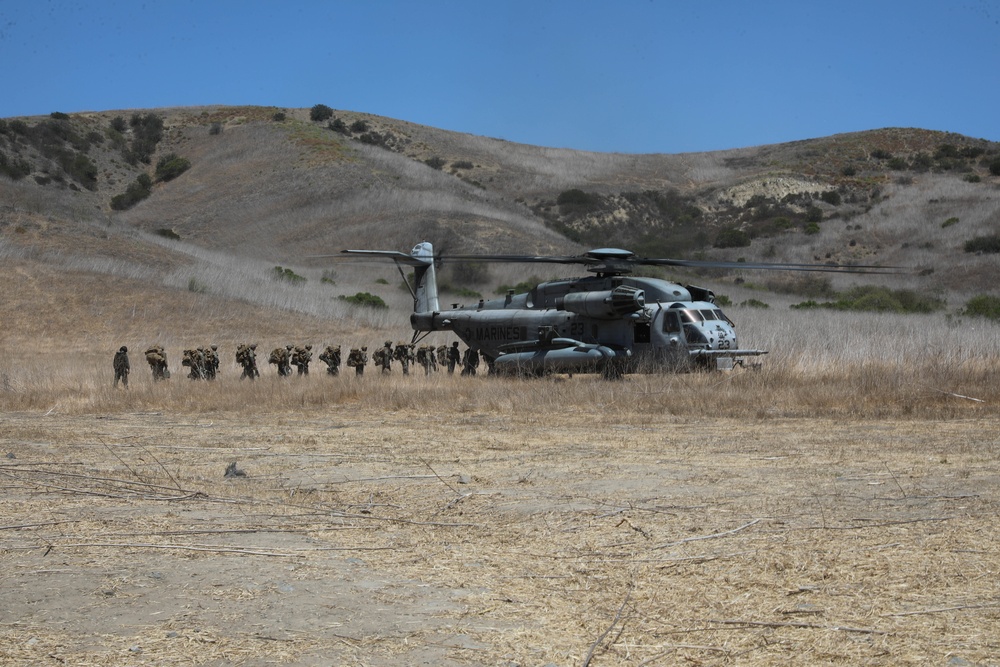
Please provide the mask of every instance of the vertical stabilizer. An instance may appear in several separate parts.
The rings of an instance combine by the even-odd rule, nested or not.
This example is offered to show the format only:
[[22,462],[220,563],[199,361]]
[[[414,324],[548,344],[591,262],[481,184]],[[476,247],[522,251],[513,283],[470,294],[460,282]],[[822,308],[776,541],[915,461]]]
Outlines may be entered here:
[[433,245],[429,242],[421,242],[415,246],[411,252],[413,258],[420,261],[414,263],[415,285],[415,294],[414,313],[438,312],[440,309],[434,262]]

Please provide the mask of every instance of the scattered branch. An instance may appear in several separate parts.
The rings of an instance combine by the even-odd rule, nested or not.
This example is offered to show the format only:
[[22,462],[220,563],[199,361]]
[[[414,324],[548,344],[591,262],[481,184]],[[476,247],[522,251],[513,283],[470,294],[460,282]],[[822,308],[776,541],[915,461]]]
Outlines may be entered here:
[[750,527],[760,522],[762,519],[755,519],[747,523],[734,529],[728,531],[702,536],[687,538],[678,541],[667,543],[653,548],[657,549],[661,549],[689,542],[712,539],[724,537],[734,534]]

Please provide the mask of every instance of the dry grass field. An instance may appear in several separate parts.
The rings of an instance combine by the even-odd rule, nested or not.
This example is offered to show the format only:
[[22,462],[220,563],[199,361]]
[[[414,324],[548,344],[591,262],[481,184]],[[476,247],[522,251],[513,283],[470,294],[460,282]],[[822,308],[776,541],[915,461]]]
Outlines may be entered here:
[[[866,156],[875,141],[907,140],[887,151],[933,150],[943,135],[898,130],[699,155],[605,155],[523,146],[355,114],[400,141],[397,153],[373,148],[309,124],[305,108],[275,124],[271,108],[169,110],[160,155],[173,150],[192,160],[192,169],[125,213],[107,207],[145,167],[127,165],[110,142],[90,152],[100,171],[95,192],[45,180],[49,162],[38,161],[35,177],[0,183],[0,665],[501,665],[509,667],[694,664],[1000,665],[1000,465],[1000,327],[961,313],[970,295],[995,291],[995,255],[965,253],[965,240],[996,231],[999,192],[995,176],[973,185],[954,172],[890,175]],[[730,188],[752,190],[777,175],[810,174],[831,185],[854,162],[881,178],[879,198],[827,218],[814,236],[794,230],[718,254],[726,259],[814,262],[856,257],[924,269],[919,275],[873,277],[883,285],[942,297],[947,311],[922,316],[790,309],[805,298],[763,289],[766,279],[741,272],[674,275],[675,279],[709,286],[738,304],[764,299],[769,307],[727,306],[745,347],[771,350],[758,365],[724,373],[630,376],[614,383],[583,375],[535,380],[382,374],[328,376],[317,360],[309,376],[280,379],[266,362],[268,350],[289,344],[368,346],[409,338],[410,298],[393,266],[342,266],[317,257],[351,246],[404,250],[426,238],[438,249],[560,254],[583,250],[548,227],[530,206],[576,186],[602,194],[678,188],[703,196],[708,213]],[[217,343],[222,373],[213,383],[186,379],[181,350]],[[551,274],[508,265],[472,287],[491,297],[497,287]],[[243,342],[257,342],[262,378],[241,383],[233,352]],[[156,343],[166,346],[173,378],[154,384],[142,351]],[[132,353],[129,389],[112,387],[111,356],[124,343]],[[378,294],[389,309],[354,308],[339,298],[361,292]],[[81,115],[82,128],[104,130],[116,112]],[[308,279],[293,284],[274,278],[276,264]],[[446,157],[451,171],[431,170],[423,160]],[[443,289],[443,303],[478,298]],[[854,285],[857,277],[834,276],[838,291]],[[448,268],[438,277],[469,288]]]
[[[180,373],[156,385],[134,354],[131,388],[112,389],[107,359],[63,363],[49,382],[8,374],[0,398],[0,561],[0,642],[5,664],[399,665],[912,664],[988,665],[1000,662],[998,432],[996,369],[966,381],[968,398],[918,385],[927,368],[870,368],[823,375],[768,366],[725,374],[634,376],[613,384],[585,376],[528,381],[438,376],[312,375],[281,380],[267,370],[257,383],[240,382],[230,361],[214,383],[188,381]],[[232,462],[244,475],[224,476]]]

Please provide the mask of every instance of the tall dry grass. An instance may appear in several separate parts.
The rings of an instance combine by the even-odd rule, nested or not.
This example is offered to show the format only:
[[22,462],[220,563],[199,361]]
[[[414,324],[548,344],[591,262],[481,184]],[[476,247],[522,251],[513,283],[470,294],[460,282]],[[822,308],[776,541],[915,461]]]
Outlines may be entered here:
[[[240,380],[231,345],[221,346],[221,376],[213,382],[189,380],[180,362],[180,350],[168,350],[173,378],[155,384],[139,349],[133,348],[130,388],[112,388],[111,346],[103,353],[61,358],[56,353],[39,360],[0,355],[0,410],[95,414],[147,411],[238,415],[243,414],[320,414],[336,420],[338,405],[369,406],[374,417],[385,411],[416,411],[431,415],[479,414],[532,416],[542,422],[549,414],[576,415],[585,422],[641,423],[646,415],[667,414],[682,418],[726,417],[755,420],[780,417],[949,419],[995,416],[1000,405],[1000,353],[970,356],[940,354],[900,358],[871,353],[838,362],[803,351],[778,353],[755,368],[743,368],[730,372],[675,374],[636,374],[618,382],[605,381],[594,375],[560,376],[537,380],[450,376],[443,372],[426,377],[419,368],[404,377],[398,369],[385,377],[371,366],[361,378],[346,366],[339,377],[328,376],[322,363],[314,363],[310,376],[280,378],[258,349],[262,377],[255,381]],[[372,332],[372,344],[377,344],[378,332]]]

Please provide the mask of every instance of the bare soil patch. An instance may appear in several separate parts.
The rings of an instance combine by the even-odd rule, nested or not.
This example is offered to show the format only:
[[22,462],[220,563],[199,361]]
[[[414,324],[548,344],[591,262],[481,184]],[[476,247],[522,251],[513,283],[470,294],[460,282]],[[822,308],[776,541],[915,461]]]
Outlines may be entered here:
[[[874,664],[995,664],[1000,658],[1000,602],[998,534],[997,420],[718,419],[580,409],[453,412],[383,408],[358,400],[326,408],[267,412],[125,411],[78,415],[38,412],[4,413],[0,423],[0,649],[6,664],[197,664],[532,665],[848,663]],[[245,475],[223,476],[232,461]]]

